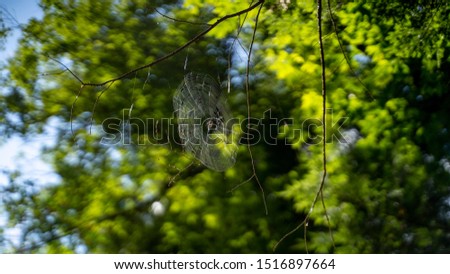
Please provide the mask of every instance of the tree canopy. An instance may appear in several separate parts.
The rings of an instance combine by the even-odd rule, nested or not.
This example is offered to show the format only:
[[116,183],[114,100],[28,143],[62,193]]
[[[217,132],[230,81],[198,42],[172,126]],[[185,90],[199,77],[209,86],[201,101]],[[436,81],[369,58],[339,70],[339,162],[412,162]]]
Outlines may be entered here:
[[[48,126],[54,126],[56,142],[42,149],[42,159],[51,165],[60,182],[54,184],[26,180],[20,170],[8,170],[9,183],[1,187],[1,204],[11,227],[21,227],[19,245],[8,244],[5,237],[0,236],[0,252],[91,253],[329,253],[444,253],[450,251],[450,142],[449,133],[450,77],[450,5],[445,1],[401,1],[379,2],[323,1],[322,24],[327,90],[326,110],[328,119],[323,121],[320,50],[317,20],[317,4],[313,1],[214,1],[210,0],[150,1],[40,0],[44,18],[30,20],[22,29],[23,37],[15,54],[4,67],[8,72],[1,81],[3,91],[0,95],[0,128],[5,139],[20,136],[29,140],[46,134]],[[240,121],[240,142],[235,165],[223,172],[209,169],[183,149],[174,120],[173,95],[188,72],[208,74],[219,83],[234,118]],[[323,141],[327,151],[327,173],[322,195],[309,216],[311,205],[317,195],[323,172]],[[307,217],[307,226],[290,234]],[[327,138],[321,138],[324,123]]]

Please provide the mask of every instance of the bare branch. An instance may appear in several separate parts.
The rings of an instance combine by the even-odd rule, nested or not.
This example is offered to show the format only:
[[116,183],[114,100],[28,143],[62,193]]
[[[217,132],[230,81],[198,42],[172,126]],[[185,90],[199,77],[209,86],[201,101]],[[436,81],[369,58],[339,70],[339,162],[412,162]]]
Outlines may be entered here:
[[[119,76],[103,82],[99,83],[86,83],[80,80],[79,81],[86,86],[103,86],[109,83],[121,80],[132,74],[133,74],[139,71],[150,67],[166,60],[180,52],[204,36],[212,30],[217,26],[223,22],[231,18],[238,16],[242,14],[247,13],[256,8],[262,6],[265,0],[259,0],[258,2],[251,6],[245,9],[235,13],[227,15],[219,19],[213,24],[198,34],[190,40],[183,45],[171,52],[162,57],[155,60],[150,63],[146,64],[127,72]],[[78,79],[80,78],[73,75]]]

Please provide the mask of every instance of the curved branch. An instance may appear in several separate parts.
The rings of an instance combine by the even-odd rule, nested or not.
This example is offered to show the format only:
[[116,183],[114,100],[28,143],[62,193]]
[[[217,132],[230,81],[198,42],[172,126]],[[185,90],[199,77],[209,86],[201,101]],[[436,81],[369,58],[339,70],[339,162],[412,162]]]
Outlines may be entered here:
[[215,23],[211,25],[203,31],[198,34],[190,40],[183,45],[171,52],[162,57],[155,60],[150,63],[146,64],[127,72],[119,76],[103,82],[99,83],[91,83],[87,82],[87,83],[83,82],[80,78],[74,75],[74,76],[82,85],[87,86],[103,86],[113,82],[121,80],[132,74],[144,69],[148,68],[161,62],[166,60],[180,52],[204,36],[220,24],[225,21],[231,18],[238,16],[242,14],[247,13],[263,4],[265,0],[259,0],[258,2],[245,9],[235,13],[227,15],[223,17],[218,19]]

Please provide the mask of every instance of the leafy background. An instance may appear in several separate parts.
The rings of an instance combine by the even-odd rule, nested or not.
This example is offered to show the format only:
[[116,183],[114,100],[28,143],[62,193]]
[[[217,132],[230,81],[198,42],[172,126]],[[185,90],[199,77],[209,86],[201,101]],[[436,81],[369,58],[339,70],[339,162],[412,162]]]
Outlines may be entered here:
[[[234,188],[254,175],[246,146],[240,146],[236,165],[222,174],[205,168],[174,142],[163,144],[170,134],[157,125],[145,127],[136,120],[173,118],[172,96],[187,71],[207,73],[221,82],[225,91],[229,71],[232,85],[226,96],[235,117],[246,118],[245,67],[257,10],[225,21],[182,52],[148,69],[142,70],[106,88],[86,87],[80,90],[80,83],[55,60],[63,63],[85,82],[101,82],[153,61],[174,50],[205,29],[206,25],[191,23],[214,23],[218,18],[248,8],[250,2],[197,0],[176,1],[42,0],[43,18],[31,20],[21,27],[23,37],[14,55],[3,68],[8,71],[0,82],[5,91],[0,94],[2,143],[15,135],[30,140],[45,134],[46,127],[53,125],[57,140],[42,150],[42,159],[51,165],[60,180],[56,183],[30,181],[20,170],[5,170],[10,182],[1,186],[1,205],[9,220],[7,227],[21,227],[20,243],[11,245],[0,229],[0,252],[68,253],[77,252],[102,253],[271,253],[276,242],[301,222],[309,211],[322,175],[322,147],[296,135],[306,119],[321,119],[321,87],[316,5],[313,1],[265,1],[260,15],[251,59],[250,90],[252,117],[263,118],[269,108],[274,119],[293,118],[280,126],[277,146],[260,142],[252,147],[256,170],[266,195],[269,214],[265,213],[260,191],[254,180]],[[332,2],[323,13],[324,42],[328,85],[328,108],[332,109],[333,119],[328,126],[340,121],[341,141],[328,132],[328,175],[323,193],[331,225],[326,222],[323,206],[316,205],[305,235],[302,228],[281,242],[274,252],[289,253],[315,252],[320,253],[446,253],[450,251],[450,167],[449,110],[450,6],[444,1]],[[122,144],[104,144],[101,138],[118,132],[123,131]],[[104,123],[112,118],[121,119],[122,123]],[[157,132],[158,141],[150,139],[151,132]],[[321,130],[319,126],[311,137],[319,137]],[[4,26],[0,35],[6,36],[9,30]],[[233,43],[240,27],[239,40]],[[171,20],[161,13],[180,21]]]

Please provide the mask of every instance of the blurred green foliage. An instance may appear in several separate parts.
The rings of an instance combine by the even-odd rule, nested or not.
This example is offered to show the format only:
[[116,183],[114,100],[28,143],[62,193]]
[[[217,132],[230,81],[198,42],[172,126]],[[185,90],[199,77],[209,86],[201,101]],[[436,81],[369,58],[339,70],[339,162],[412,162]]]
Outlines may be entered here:
[[[208,73],[225,84],[228,70],[233,77],[231,91],[227,96],[235,117],[246,118],[247,108],[244,85],[246,57],[257,9],[226,21],[182,52],[156,65],[114,83],[108,88],[84,87],[53,59],[64,63],[85,82],[102,82],[163,56],[185,43],[207,26],[192,23],[213,23],[220,17],[247,8],[250,2],[197,0],[175,1],[146,1],[42,0],[43,20],[33,19],[24,27],[19,49],[8,65],[9,74],[2,84],[9,92],[1,93],[0,119],[5,136],[20,135],[31,139],[44,131],[51,118],[59,121],[56,146],[44,148],[43,157],[60,177],[59,184],[43,185],[21,179],[20,170],[10,174],[10,183],[1,189],[3,205],[9,217],[9,227],[20,225],[23,234],[18,247],[0,247],[5,252],[168,253],[270,253],[275,243],[304,219],[316,194],[322,174],[322,147],[313,141],[321,134],[320,124],[311,135],[298,138],[298,129],[308,130],[304,121],[321,118],[321,90],[316,5],[313,1],[264,2],[251,60],[250,89],[252,117],[264,118],[270,108],[273,119],[293,118],[278,126],[278,145],[260,142],[252,147],[257,173],[266,194],[269,214],[265,215],[261,194],[254,180],[233,189],[253,176],[250,157],[245,145],[240,146],[237,164],[222,174],[205,168],[173,141],[165,142],[170,135],[157,124],[143,125],[132,119],[173,118],[172,97],[185,72],[192,71]],[[332,2],[331,13],[324,9],[324,41],[328,87],[328,175],[323,193],[335,243],[330,238],[323,207],[318,202],[311,216],[306,237],[301,229],[283,241],[274,252],[297,253],[307,251],[321,253],[444,253],[450,251],[450,165],[449,110],[450,6],[444,1]],[[128,122],[133,124],[131,134],[124,130],[125,144],[103,144],[102,137],[111,136]],[[232,43],[240,27],[239,42]],[[154,131],[160,140],[150,139]],[[159,13],[178,19],[173,21]],[[121,124],[110,122],[123,119]]]

